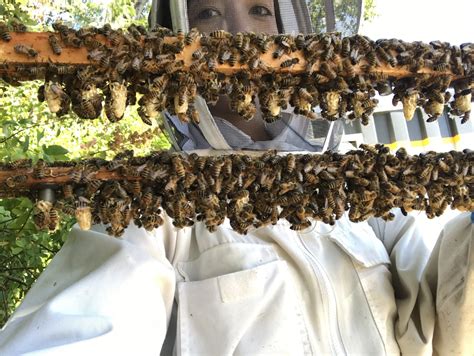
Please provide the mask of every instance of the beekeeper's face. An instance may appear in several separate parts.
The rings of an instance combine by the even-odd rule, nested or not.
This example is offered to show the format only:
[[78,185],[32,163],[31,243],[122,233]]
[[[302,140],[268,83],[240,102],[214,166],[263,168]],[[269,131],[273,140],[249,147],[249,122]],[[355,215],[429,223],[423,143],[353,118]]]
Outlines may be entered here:
[[278,33],[277,23],[274,5],[274,0],[188,0],[188,13],[190,28],[195,27],[202,32],[208,33],[215,30],[220,29],[225,30],[234,34],[240,31],[245,31],[264,32],[270,34],[274,34]]

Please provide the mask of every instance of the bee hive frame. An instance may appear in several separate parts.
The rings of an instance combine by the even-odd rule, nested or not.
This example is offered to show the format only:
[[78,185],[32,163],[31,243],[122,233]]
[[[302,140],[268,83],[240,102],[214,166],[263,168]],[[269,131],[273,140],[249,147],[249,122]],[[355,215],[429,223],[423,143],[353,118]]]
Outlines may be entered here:
[[[89,28],[76,31],[59,24],[55,26],[59,33],[13,33],[9,42],[0,42],[0,59],[5,62],[0,70],[9,81],[47,77],[43,94],[51,110],[61,115],[68,111],[72,101],[72,109],[81,117],[89,119],[99,117],[101,110],[104,91],[107,117],[113,122],[120,120],[129,97],[136,95],[135,84],[139,86],[138,92],[145,95],[141,100],[139,113],[144,122],[150,124],[160,111],[166,109],[184,121],[200,121],[193,106],[195,95],[200,94],[210,103],[216,103],[219,95],[229,95],[233,101],[233,109],[246,119],[252,119],[256,110],[253,100],[259,96],[264,119],[270,122],[277,120],[281,109],[290,105],[295,108],[295,112],[315,119],[314,106],[321,105],[323,118],[333,121],[349,112],[348,119],[361,119],[365,124],[378,102],[374,97],[377,90],[382,96],[394,92],[394,103],[402,102],[406,119],[411,119],[417,106],[423,106],[431,121],[440,116],[451,95],[447,90],[451,85],[456,92],[451,103],[451,113],[463,117],[463,123],[469,119],[472,95],[474,48],[473,44],[464,44],[460,47],[437,41],[427,44],[419,42],[408,43],[394,39],[375,42],[361,35],[343,38],[338,33],[298,36],[243,33],[232,35],[224,31],[216,31],[206,36],[192,30],[187,34],[180,32],[176,34],[162,28],[148,32],[131,27],[129,32]],[[74,88],[63,83],[66,75],[77,75],[79,82]],[[91,77],[94,70],[101,79],[91,84]],[[50,45],[52,36],[57,45]],[[122,108],[114,111],[109,106]],[[51,94],[56,102],[51,104]]]
[[393,156],[383,144],[375,147],[362,145],[360,150],[351,151],[344,155],[328,152],[318,155],[309,154],[278,156],[274,150],[257,157],[233,154],[225,156],[205,157],[192,154],[187,158],[177,153],[157,152],[148,157],[135,157],[129,153],[122,154],[112,161],[93,159],[77,162],[63,162],[49,165],[41,160],[33,166],[27,160],[0,166],[0,197],[28,196],[33,200],[38,200],[37,191],[50,188],[58,200],[45,203],[41,200],[37,201],[36,222],[39,227],[55,229],[49,220],[50,210],[56,217],[58,211],[77,216],[83,226],[88,229],[92,222],[110,224],[109,233],[119,237],[131,220],[148,229],[157,228],[162,222],[162,209],[172,218],[176,227],[192,226],[197,216],[213,232],[227,217],[236,231],[246,233],[249,228],[275,224],[280,219],[288,220],[294,230],[305,229],[314,219],[332,224],[348,210],[349,217],[353,222],[363,221],[373,216],[392,219],[391,209],[398,208],[405,212],[412,210],[425,210],[430,218],[441,215],[448,206],[463,211],[474,210],[474,151],[422,154],[410,157],[402,148]]

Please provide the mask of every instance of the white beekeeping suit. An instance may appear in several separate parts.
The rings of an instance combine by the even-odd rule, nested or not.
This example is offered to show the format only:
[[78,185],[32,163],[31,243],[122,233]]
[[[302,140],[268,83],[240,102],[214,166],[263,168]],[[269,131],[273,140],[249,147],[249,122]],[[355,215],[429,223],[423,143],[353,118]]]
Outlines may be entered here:
[[[0,334],[0,355],[30,354],[35,355],[169,355],[258,355],[291,354],[376,355],[391,354],[424,355],[470,355],[474,354],[473,333],[473,255],[470,251],[474,236],[470,214],[462,214],[446,226],[440,235],[428,228],[423,214],[404,216],[397,212],[394,221],[386,222],[376,219],[356,225],[344,217],[331,226],[319,223],[304,231],[294,232],[284,220],[275,225],[251,230],[247,235],[238,235],[226,222],[211,234],[200,221],[191,227],[176,231],[168,217],[162,227],[151,232],[130,225],[122,238],[116,239],[107,236],[104,225],[94,226],[93,231],[82,231],[75,225],[64,246],[39,278]],[[318,141],[321,131],[308,135],[309,126],[301,126],[300,118],[289,115],[283,118],[286,124],[268,128],[272,141],[256,142],[232,125],[205,113],[204,104],[200,108],[203,127],[185,127],[167,116],[170,127],[180,133],[175,148],[199,149],[202,154],[229,153],[249,149],[274,148],[317,152],[337,145],[337,129],[324,130],[325,140]],[[305,1],[278,0],[281,29],[288,32],[309,31]],[[169,10],[175,28],[186,28],[187,2],[172,1],[170,7],[156,3],[162,22]],[[199,1],[210,6],[213,1]]]

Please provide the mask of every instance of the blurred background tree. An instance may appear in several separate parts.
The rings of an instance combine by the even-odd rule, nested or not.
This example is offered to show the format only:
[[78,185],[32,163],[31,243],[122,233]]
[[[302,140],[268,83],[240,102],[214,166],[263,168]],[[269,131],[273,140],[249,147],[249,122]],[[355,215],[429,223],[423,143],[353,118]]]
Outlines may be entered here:
[[375,0],[307,0],[307,2],[313,26],[315,32],[327,32],[336,31],[341,32],[344,36],[348,36],[357,33],[360,27],[361,21],[369,21],[376,16],[375,4]]

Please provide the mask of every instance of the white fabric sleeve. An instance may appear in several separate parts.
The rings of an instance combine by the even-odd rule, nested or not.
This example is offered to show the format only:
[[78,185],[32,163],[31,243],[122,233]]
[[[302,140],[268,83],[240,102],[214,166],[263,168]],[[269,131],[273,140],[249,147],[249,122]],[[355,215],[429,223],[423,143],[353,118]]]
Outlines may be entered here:
[[0,355],[30,354],[35,355],[126,355],[158,355],[166,334],[175,291],[175,273],[165,255],[165,241],[172,232],[165,227],[150,233],[133,225],[127,228],[123,237],[118,239],[99,231],[82,231],[75,225],[64,245],[35,283],[21,304],[0,333]]
[[435,314],[433,300],[429,289],[422,286],[421,282],[424,270],[431,254],[433,243],[437,235],[426,234],[428,221],[423,214],[403,216],[399,211],[395,211],[395,220],[386,222],[381,219],[372,219],[368,221],[374,230],[377,236],[384,244],[390,256],[392,280],[395,295],[397,310],[397,316],[395,324],[395,337],[400,348],[402,355],[431,355],[431,345],[435,319]]
[[431,293],[435,296],[436,318],[433,341],[433,355],[474,355],[474,221],[471,221],[471,213],[463,213],[448,223],[443,230],[437,242],[424,274],[423,282],[430,288]]
[[410,216],[397,215],[393,222],[385,222],[379,218],[368,221],[378,236],[385,244],[391,259],[391,269],[396,300],[398,317],[395,326],[395,335],[402,354],[431,355],[474,355],[474,275],[474,255],[472,249],[474,235],[470,212],[458,216],[446,224],[441,234],[435,233],[437,229],[432,227],[424,215]]

